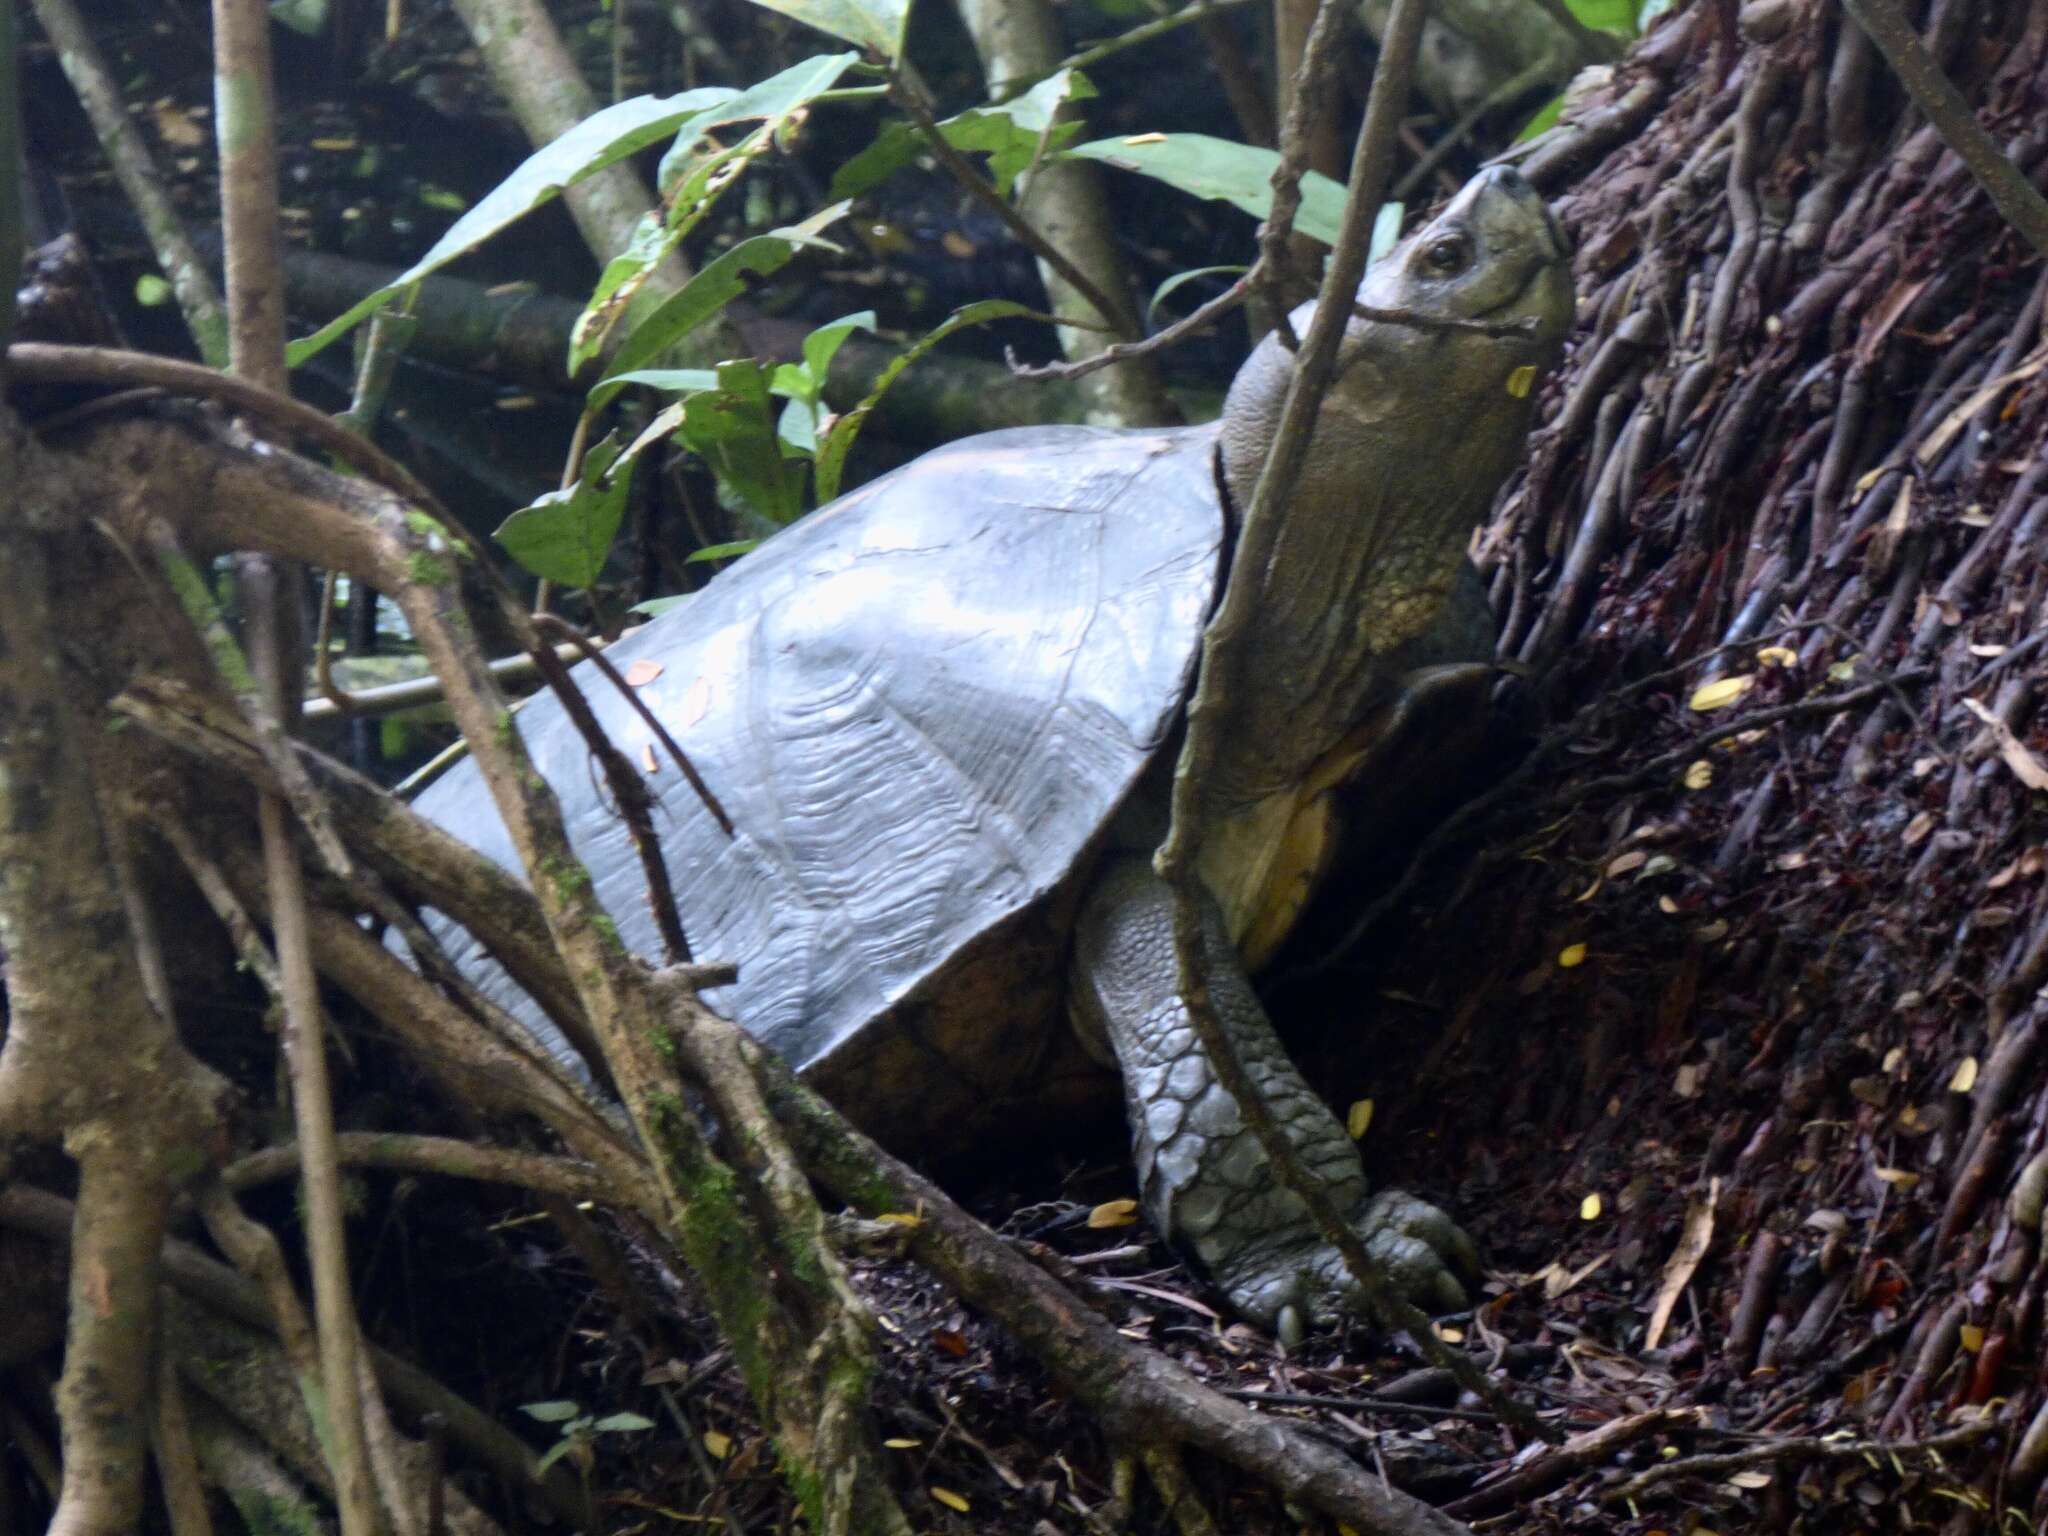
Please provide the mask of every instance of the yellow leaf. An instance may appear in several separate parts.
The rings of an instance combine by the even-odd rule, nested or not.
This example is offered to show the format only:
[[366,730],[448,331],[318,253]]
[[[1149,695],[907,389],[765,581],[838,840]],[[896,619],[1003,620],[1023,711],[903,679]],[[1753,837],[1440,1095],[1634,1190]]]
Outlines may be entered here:
[[1873,1170],[1875,1175],[1880,1181],[1901,1189],[1908,1189],[1919,1182],[1920,1176],[1909,1171],[1891,1167],[1878,1167]]
[[1432,1324],[1433,1331],[1441,1341],[1447,1344],[1457,1344],[1463,1341],[1464,1335],[1461,1329],[1440,1324]]
[[716,1430],[708,1430],[703,1433],[702,1440],[706,1449],[714,1459],[723,1460],[729,1455],[732,1443],[730,1437],[724,1433]]
[[920,1439],[896,1437],[885,1439],[883,1443],[885,1448],[899,1450],[917,1448],[923,1443]]
[[1121,141],[1128,146],[1140,146],[1167,142],[1167,136],[1162,132],[1150,132],[1126,137]]
[[922,1225],[922,1218],[917,1214],[906,1212],[884,1212],[874,1219],[879,1221],[911,1228],[916,1228]]
[[932,1498],[943,1505],[958,1512],[965,1513],[970,1509],[969,1501],[961,1495],[949,1489],[934,1485],[928,1488]]
[[1565,947],[1559,954],[1557,963],[1561,968],[1568,969],[1581,965],[1587,957],[1587,946],[1582,942]]
[[1711,763],[1704,759],[1694,761],[1685,771],[1682,782],[1687,790],[1700,790],[1710,786],[1713,781],[1713,768]]
[[1525,364],[1515,369],[1508,377],[1506,385],[1508,394],[1514,399],[1522,399],[1527,397],[1534,383],[1537,371],[1534,365]]
[[1347,1132],[1351,1139],[1356,1140],[1360,1139],[1367,1133],[1372,1119],[1374,1108],[1374,1101],[1368,1098],[1357,1101],[1350,1106],[1347,1117]]
[[1711,682],[1701,686],[1692,694],[1689,707],[1696,712],[1706,712],[1726,707],[1743,697],[1754,684],[1754,674],[1740,674]]
[[1756,659],[1761,666],[1768,667],[1772,666],[1789,667],[1798,661],[1797,653],[1787,647],[1774,645],[1762,648],[1757,653]]
[[1959,1339],[1964,1349],[1973,1355],[1982,1349],[1985,1335],[1982,1326],[1966,1324],[1959,1328]]
[[1102,1203],[1091,1210],[1085,1225],[1091,1229],[1106,1229],[1134,1225],[1137,1219],[1137,1202],[1133,1199],[1125,1198]]
[[1579,1210],[1580,1218],[1585,1221],[1594,1221],[1600,1217],[1602,1209],[1601,1196],[1597,1193],[1592,1193],[1585,1196],[1581,1203]]
[[1949,1091],[1960,1094],[1967,1094],[1971,1092],[1977,1080],[1979,1068],[1977,1058],[1967,1055],[1957,1066],[1948,1084]]

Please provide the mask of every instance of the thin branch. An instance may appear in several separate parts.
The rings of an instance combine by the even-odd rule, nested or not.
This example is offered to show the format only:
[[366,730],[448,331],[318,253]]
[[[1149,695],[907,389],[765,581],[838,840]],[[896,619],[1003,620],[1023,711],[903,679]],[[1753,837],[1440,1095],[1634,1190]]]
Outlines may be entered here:
[[[1204,833],[1204,784],[1219,754],[1246,647],[1288,500],[1302,472],[1320,401],[1335,371],[1337,353],[1366,264],[1371,232],[1390,172],[1396,138],[1427,0],[1395,0],[1355,153],[1342,221],[1318,303],[1300,348],[1279,424],[1243,521],[1220,608],[1204,636],[1198,681],[1174,781],[1169,831],[1154,860],[1159,874],[1173,889],[1173,937],[1180,991],[1192,1026],[1216,1073],[1270,1161],[1279,1182],[1300,1198],[1382,1321],[1404,1327],[1431,1362],[1452,1370],[1523,1432],[1549,1439],[1553,1433],[1437,1340],[1424,1313],[1395,1294],[1372,1263],[1360,1234],[1278,1125],[1218,1017],[1204,970],[1199,859]],[[1282,167],[1305,165],[1304,133],[1315,107],[1310,90],[1298,91],[1283,139]],[[1339,24],[1336,0],[1324,0],[1310,37],[1303,73],[1313,71]],[[1298,200],[1298,185],[1275,185],[1275,217],[1289,218]],[[1259,260],[1278,266],[1282,247],[1269,226]]]
[[[184,228],[169,194],[170,182],[155,161],[86,22],[70,0],[33,0],[33,9],[90,122],[118,182],[145,231],[200,354],[208,365],[218,367],[227,363],[227,319],[218,290]],[[11,280],[6,285],[10,300],[14,286]],[[1,78],[16,79],[11,69]]]
[[[577,1201],[615,1201],[619,1193],[596,1168],[564,1159],[441,1137],[347,1131],[336,1138],[336,1154],[341,1165],[395,1172],[437,1175],[505,1185]],[[222,1183],[234,1193],[296,1174],[301,1160],[297,1143],[284,1143],[243,1157],[222,1170]]]
[[1731,1472],[1759,1466],[1808,1461],[1876,1460],[1895,1462],[1903,1458],[1926,1456],[1938,1460],[1942,1453],[1972,1445],[2000,1428],[1998,1420],[1988,1416],[1935,1436],[1916,1441],[1861,1440],[1849,1438],[1773,1437],[1739,1451],[1698,1455],[1655,1464],[1601,1495],[1601,1503],[1613,1504],[1631,1501],[1660,1485],[1682,1478],[1722,1478]]
[[[973,199],[994,215],[1023,245],[1061,277],[1095,309],[1105,328],[1127,338],[1138,338],[1141,328],[1127,306],[1115,303],[1088,275],[1038,231],[944,136],[918,92],[900,81],[891,92],[891,101],[903,111],[938,163]],[[1078,322],[1068,318],[1061,323],[1072,327]]]
[[1919,38],[1893,0],[1842,0],[1842,5],[1882,53],[1918,107],[1974,177],[2009,224],[2043,257],[2048,259],[2048,202],[1977,121],[1974,111]]
[[1011,354],[1007,362],[1011,373],[1020,379],[1077,379],[1122,361],[1158,352],[1204,330],[1244,303],[1248,293],[1248,278],[1241,277],[1220,294],[1180,320],[1141,340],[1115,343],[1090,356],[1073,361],[1035,365],[1019,364]]
[[1181,28],[1253,2],[1249,0],[1197,0],[1181,9],[1155,18],[1072,54],[1051,68],[1033,71],[1013,78],[991,95],[991,105],[1001,105],[1020,97],[1036,85],[1065,69],[1084,70],[1127,49],[1147,43]]

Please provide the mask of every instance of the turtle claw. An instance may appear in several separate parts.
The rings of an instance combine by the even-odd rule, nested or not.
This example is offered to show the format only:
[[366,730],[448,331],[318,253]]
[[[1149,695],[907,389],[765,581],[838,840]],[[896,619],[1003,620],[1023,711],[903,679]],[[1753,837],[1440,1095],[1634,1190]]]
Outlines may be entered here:
[[[1478,1250],[1470,1237],[1441,1209],[1400,1191],[1389,1189],[1368,1201],[1356,1219],[1368,1256],[1380,1278],[1408,1300],[1434,1312],[1462,1311],[1470,1302],[1460,1275],[1479,1275]],[[1348,1316],[1367,1317],[1372,1309],[1335,1247],[1304,1235],[1301,1244],[1277,1253],[1268,1248],[1260,1260],[1222,1278],[1234,1309],[1257,1325],[1273,1332],[1287,1352],[1299,1346],[1309,1326],[1331,1326]]]
[[1369,1253],[1385,1278],[1413,1302],[1442,1311],[1457,1311],[1468,1305],[1468,1295],[1459,1275],[1477,1276],[1480,1260],[1475,1242],[1441,1209],[1399,1190],[1385,1190],[1368,1202],[1359,1219]]

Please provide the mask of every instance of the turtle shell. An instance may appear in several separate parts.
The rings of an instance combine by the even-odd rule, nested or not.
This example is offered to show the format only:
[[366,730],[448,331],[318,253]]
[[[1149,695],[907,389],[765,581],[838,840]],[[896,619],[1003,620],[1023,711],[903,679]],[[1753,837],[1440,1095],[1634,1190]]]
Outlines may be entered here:
[[[695,958],[737,964],[739,981],[706,995],[892,1144],[944,1151],[986,1138],[1022,1110],[1078,1105],[1113,1082],[1073,1050],[1060,1005],[1073,892],[1106,824],[1177,723],[1217,587],[1225,526],[1214,469],[1214,428],[1147,431],[1033,427],[978,436],[930,453],[795,524],[606,653],[686,751],[737,827],[726,836],[617,690],[586,663],[575,674],[604,728],[657,789],[656,827]],[[582,740],[553,697],[537,698],[515,717],[530,754],[560,798],[570,837],[626,943],[652,957],[660,948],[637,856]],[[517,856],[472,763],[463,762],[420,795],[417,810],[517,873]],[[437,922],[455,961],[561,1053],[569,1048],[467,934]]]

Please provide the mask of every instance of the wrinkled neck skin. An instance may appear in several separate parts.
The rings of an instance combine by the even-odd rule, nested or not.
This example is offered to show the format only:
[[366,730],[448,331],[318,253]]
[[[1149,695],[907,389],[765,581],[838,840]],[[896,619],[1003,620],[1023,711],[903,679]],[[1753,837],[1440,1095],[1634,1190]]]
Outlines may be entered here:
[[[1396,686],[1402,648],[1428,631],[1442,612],[1474,529],[1522,451],[1535,395],[1511,396],[1505,379],[1521,363],[1548,360],[1543,348],[1403,328],[1401,335],[1348,338],[1343,357],[1356,359],[1323,404],[1300,479],[1291,495],[1253,624],[1225,748],[1211,780],[1214,809],[1225,815],[1298,780]],[[1220,447],[1233,521],[1244,515],[1277,426],[1292,358],[1270,337],[1233,387]],[[1353,335],[1395,328],[1358,321]]]

